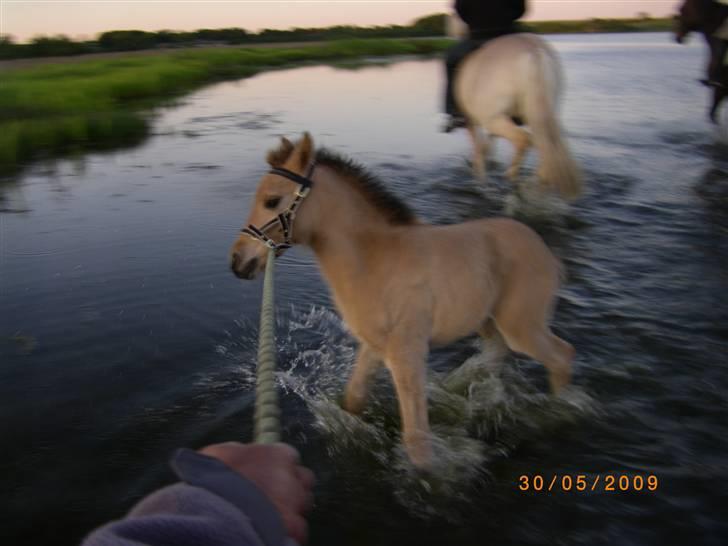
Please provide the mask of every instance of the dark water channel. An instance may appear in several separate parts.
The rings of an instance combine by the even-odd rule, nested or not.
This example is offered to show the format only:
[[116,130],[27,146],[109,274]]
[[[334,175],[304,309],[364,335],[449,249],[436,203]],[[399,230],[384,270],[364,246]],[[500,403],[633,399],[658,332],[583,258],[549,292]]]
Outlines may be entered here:
[[[396,412],[387,376],[380,377],[370,412],[364,421],[348,420],[334,405],[352,361],[355,346],[337,317],[310,251],[295,248],[280,261],[277,273],[279,340],[286,437],[318,475],[317,506],[312,518],[312,545],[477,544],[595,545],[725,544],[728,533],[728,362],[728,148],[705,120],[706,95],[696,82],[704,61],[702,45],[676,46],[666,34],[561,36],[551,39],[563,57],[569,82],[563,117],[573,149],[585,172],[587,191],[563,223],[532,222],[570,271],[556,315],[555,330],[578,348],[573,398],[565,401],[548,397],[544,369],[528,360],[511,357],[501,376],[473,379],[471,398],[453,402],[436,421],[443,472],[441,488],[428,494],[409,478],[396,440]],[[18,179],[0,184],[0,477],[3,487],[2,544],[75,544],[88,529],[127,510],[139,497],[172,478],[164,462],[173,448],[252,437],[252,382],[261,284],[236,280],[227,269],[226,252],[245,217],[268,150],[279,136],[311,131],[317,142],[349,155],[366,165],[429,221],[443,223],[496,214],[503,208],[509,185],[496,175],[485,189],[472,179],[466,164],[469,145],[465,134],[443,135],[436,131],[442,68],[437,60],[405,60],[390,65],[355,68],[305,67],[207,87],[159,114],[154,135],[138,149],[32,166]],[[521,474],[606,476],[657,476],[657,491],[522,492],[517,488]],[[483,358],[473,339],[430,355],[433,373]],[[509,151],[500,144],[494,174],[501,172]]]

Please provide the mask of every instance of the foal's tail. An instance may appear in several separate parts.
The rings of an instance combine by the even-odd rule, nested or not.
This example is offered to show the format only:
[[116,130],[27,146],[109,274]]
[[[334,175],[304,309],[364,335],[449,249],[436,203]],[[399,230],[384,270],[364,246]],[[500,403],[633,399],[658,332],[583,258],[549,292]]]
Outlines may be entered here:
[[556,111],[561,82],[561,70],[555,54],[539,48],[534,55],[524,102],[524,114],[532,132],[534,144],[538,151],[540,165],[538,169],[538,176],[542,183],[550,187],[569,200],[579,196],[582,190],[581,173],[571,154],[562,134]]

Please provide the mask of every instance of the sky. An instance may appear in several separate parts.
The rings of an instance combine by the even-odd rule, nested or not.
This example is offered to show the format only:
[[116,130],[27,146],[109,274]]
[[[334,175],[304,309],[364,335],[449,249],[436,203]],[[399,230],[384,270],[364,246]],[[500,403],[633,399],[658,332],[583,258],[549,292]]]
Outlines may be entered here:
[[[34,36],[63,34],[75,39],[93,39],[98,33],[108,30],[135,29],[154,31],[161,30],[194,30],[202,28],[239,27],[254,31],[265,28],[322,27],[340,24],[371,25],[406,24],[423,15],[448,11],[453,0],[100,0],[0,0],[0,33],[12,35],[17,41],[27,41]],[[534,20],[632,17],[642,11],[654,16],[667,16],[675,12],[680,0],[530,0],[527,19]]]

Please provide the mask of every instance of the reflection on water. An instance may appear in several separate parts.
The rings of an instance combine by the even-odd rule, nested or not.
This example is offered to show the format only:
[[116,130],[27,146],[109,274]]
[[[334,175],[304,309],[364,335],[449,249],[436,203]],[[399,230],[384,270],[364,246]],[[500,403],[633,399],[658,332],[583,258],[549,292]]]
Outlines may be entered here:
[[[704,120],[707,97],[695,81],[703,67],[702,45],[673,46],[667,34],[556,36],[569,81],[562,115],[572,147],[586,174],[587,195],[558,223],[524,213],[566,265],[568,274],[553,326],[578,349],[574,388],[569,399],[548,397],[543,367],[512,355],[498,374],[490,369],[494,358],[468,340],[432,353],[430,397],[442,472],[425,487],[403,465],[396,407],[387,374],[380,376],[363,420],[341,413],[336,403],[356,346],[334,312],[310,251],[295,249],[283,256],[278,272],[278,332],[286,434],[320,478],[311,529],[315,544],[399,544],[404,539],[427,544],[545,544],[719,544],[728,531],[720,508],[728,480],[724,358],[728,301],[727,221],[728,153]],[[73,543],[93,525],[123,512],[140,496],[171,477],[163,461],[175,446],[251,437],[253,360],[255,355],[260,284],[240,282],[229,273],[225,253],[243,222],[268,150],[279,136],[311,131],[317,142],[348,154],[369,167],[428,221],[444,223],[496,214],[505,208],[510,187],[499,175],[511,150],[499,145],[492,180],[484,188],[469,175],[467,135],[437,133],[443,67],[434,59],[350,70],[311,66],[207,87],[160,114],[153,135],[141,148],[36,166],[0,191],[0,388],[4,409],[2,467],[10,543]],[[601,474],[609,472],[656,473],[662,484],[656,493],[525,494],[517,490],[519,474]],[[458,380],[440,381],[463,361],[468,363]]]

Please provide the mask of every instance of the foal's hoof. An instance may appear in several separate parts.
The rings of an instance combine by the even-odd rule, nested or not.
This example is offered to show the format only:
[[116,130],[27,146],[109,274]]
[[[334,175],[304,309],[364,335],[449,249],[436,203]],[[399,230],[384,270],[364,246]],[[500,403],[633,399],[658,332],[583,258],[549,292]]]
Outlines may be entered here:
[[431,443],[428,435],[420,434],[407,437],[405,437],[404,441],[407,454],[410,461],[419,472],[428,472],[432,469],[433,461],[433,452]]
[[353,415],[359,415],[363,412],[365,404],[364,401],[360,401],[354,400],[349,397],[342,395],[338,401],[339,406],[345,411]]

